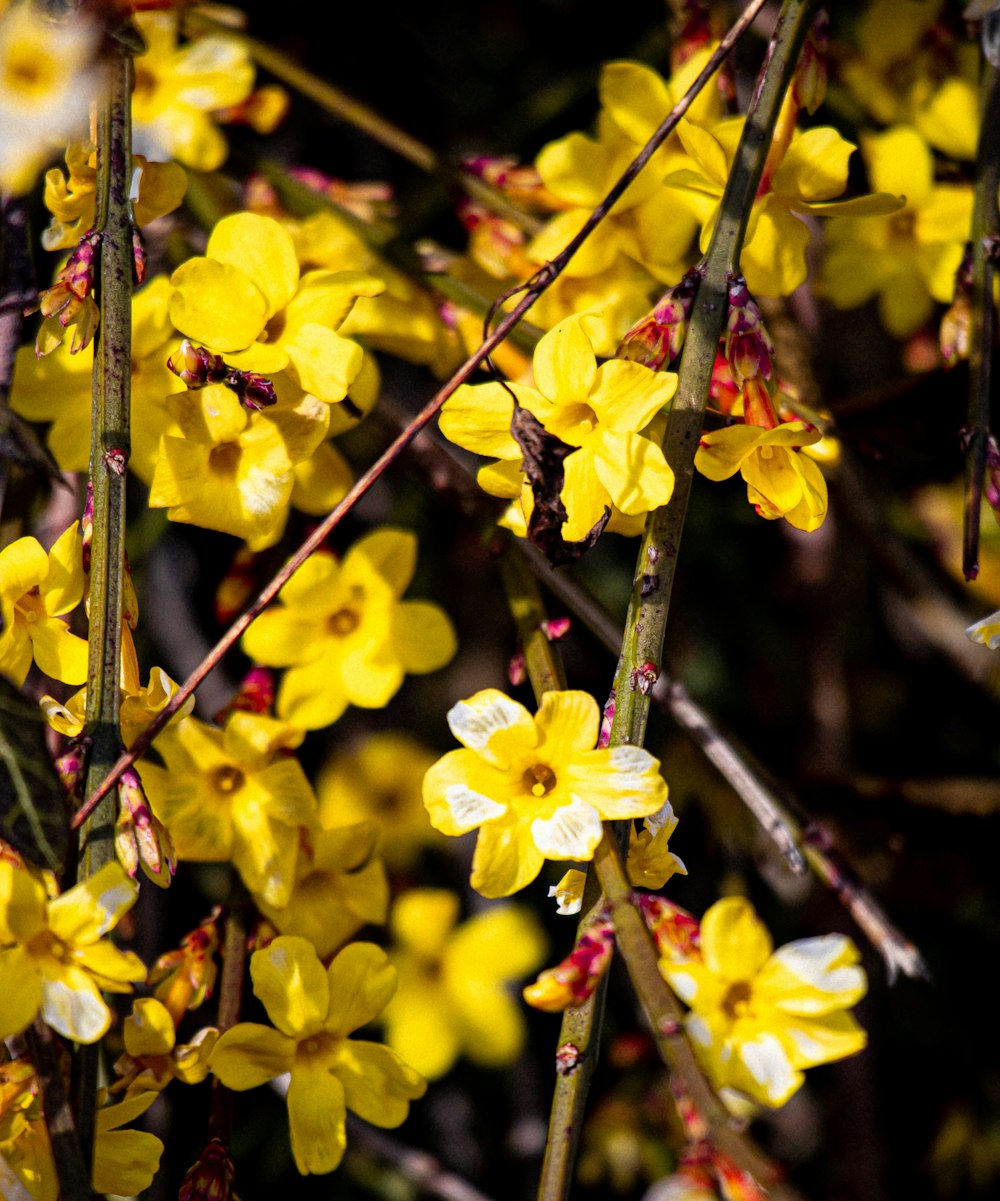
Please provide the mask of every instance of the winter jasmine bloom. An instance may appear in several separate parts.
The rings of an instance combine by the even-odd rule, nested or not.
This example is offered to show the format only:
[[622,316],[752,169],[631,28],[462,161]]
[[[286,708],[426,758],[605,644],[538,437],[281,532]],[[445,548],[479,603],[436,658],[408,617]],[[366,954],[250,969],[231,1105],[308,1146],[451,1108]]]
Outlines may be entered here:
[[[46,173],[44,198],[45,206],[54,217],[40,238],[46,250],[72,249],[94,224],[96,211],[96,148],[88,142],[73,142],[66,152],[67,178],[60,169],[54,168]],[[160,216],[173,211],[181,204],[187,185],[187,175],[177,163],[150,162],[139,154],[133,158],[133,214],[137,225],[143,226]]]
[[395,944],[389,954],[399,974],[399,987],[385,1014],[388,1045],[429,1080],[444,1075],[462,1053],[479,1066],[500,1067],[514,1063],[524,1043],[525,1027],[521,1012],[508,987],[539,966],[546,948],[541,929],[529,910],[513,905],[494,906],[458,925],[459,896],[444,889],[413,889],[399,898],[393,906],[391,928]]
[[738,471],[746,483],[748,499],[760,515],[770,520],[783,517],[794,527],[808,532],[817,529],[823,522],[827,509],[827,486],[821,471],[813,460],[800,452],[801,448],[820,441],[821,432],[802,421],[780,423],[770,430],[756,425],[734,425],[702,435],[695,459],[695,467],[709,479],[717,481],[728,479]]
[[389,887],[383,863],[378,853],[379,832],[373,822],[363,822],[330,830],[301,830],[294,886],[286,905],[272,906],[261,896],[257,905],[280,933],[308,938],[321,958],[326,959],[365,924],[384,924],[389,904]]
[[950,303],[954,297],[956,272],[961,263],[972,220],[973,187],[966,183],[936,183],[934,161],[930,148],[915,128],[898,125],[880,134],[864,136],[860,143],[873,187],[905,193],[906,203],[899,211],[860,222],[830,221],[827,234],[827,245],[819,282],[821,292],[839,308],[853,308],[877,298],[880,316],[887,330],[899,338],[912,334],[931,317],[934,301]]
[[435,754],[405,731],[376,731],[357,747],[336,751],[320,770],[316,783],[320,826],[333,829],[369,819],[381,832],[380,853],[390,867],[405,868],[412,866],[423,846],[441,842],[441,836],[430,826],[422,795],[422,778],[435,759]]
[[866,984],[857,949],[849,938],[836,934],[798,940],[774,951],[770,936],[747,900],[728,896],[711,907],[701,922],[701,957],[661,958],[659,967],[665,979],[690,1008],[686,1028],[717,1087],[733,1087],[766,1106],[782,1106],[805,1080],[801,1069],[854,1054],[865,1046],[866,1035],[847,1010],[865,994]]
[[65,1037],[81,1043],[95,1043],[109,1028],[112,1016],[100,992],[130,992],[132,983],[145,979],[146,969],[134,953],[120,951],[104,938],[136,900],[139,891],[117,863],[112,863],[51,901],[41,883],[29,871],[0,859],[0,1038],[23,1032],[39,1013],[44,1021]]
[[428,673],[446,665],[456,650],[455,636],[448,617],[436,604],[401,599],[415,571],[417,540],[411,532],[386,527],[359,539],[340,562],[329,553],[315,552],[281,590],[280,603],[265,611],[244,635],[242,647],[251,658],[264,665],[287,668],[278,691],[277,710],[280,717],[304,729],[320,728],[337,720],[351,703],[366,708],[382,708],[397,692],[407,673]]
[[545,860],[590,860],[601,838],[603,820],[645,817],[661,808],[666,798],[666,785],[659,773],[659,762],[643,749],[629,746],[595,749],[601,716],[596,701],[583,691],[547,692],[536,716],[497,690],[487,689],[455,705],[448,713],[449,727],[466,749],[449,752],[430,769],[424,779],[424,800],[433,825],[447,835],[460,835],[479,827],[471,884],[486,897],[508,896],[535,880]]
[[135,59],[135,86],[132,99],[133,122],[137,146],[151,157],[171,157],[198,171],[213,171],[223,163],[227,152],[226,141],[212,117],[213,112],[240,104],[251,95],[255,71],[248,50],[238,39],[224,34],[205,35],[183,46],[178,45],[179,14],[172,12],[139,12],[132,17],[146,41],[147,52]]
[[[654,372],[638,363],[613,360],[598,366],[590,334],[588,316],[569,317],[540,339],[533,358],[534,387],[513,383],[507,388],[497,382],[462,386],[443,407],[440,424],[445,436],[466,449],[501,460],[495,467],[519,473],[523,452],[509,430],[514,407],[510,392],[554,436],[575,449],[564,459],[564,482],[561,495],[568,516],[562,527],[563,537],[571,542],[583,539],[608,510],[633,517],[645,514],[669,501],[674,479],[658,442],[644,435],[648,426],[674,395],[678,378],[670,372]],[[487,491],[504,494],[481,475],[480,482]]]
[[[63,342],[51,353],[39,359],[30,345],[18,350],[10,405],[15,411],[32,421],[51,422],[46,442],[62,471],[88,471],[91,445],[91,394],[93,367],[93,349],[72,353],[70,343]],[[128,467],[145,483],[150,484],[163,432],[178,432],[164,400],[169,394],[184,390],[182,384],[166,367],[167,354],[176,336],[168,318],[167,305],[171,289],[167,276],[156,276],[134,294],[132,302],[131,401],[131,453]]]
[[95,24],[75,11],[59,19],[51,18],[41,6],[21,3],[0,8],[0,130],[0,191],[18,194],[30,190],[37,173],[55,149],[84,121],[97,80],[89,68],[99,32]]
[[40,669],[52,678],[71,684],[82,684],[87,676],[88,650],[86,640],[71,633],[63,616],[75,608],[82,599],[85,585],[82,562],[82,537],[76,524],[65,530],[47,554],[34,537],[22,537],[0,551],[0,611],[2,618],[0,637],[0,671],[19,686],[23,683],[34,659]]
[[396,974],[383,950],[369,943],[350,943],[325,970],[310,943],[301,938],[282,936],[251,957],[253,989],[274,1025],[239,1023],[221,1036],[210,1058],[211,1071],[229,1088],[240,1090],[256,1087],[289,1072],[287,1099],[293,1156],[301,1174],[330,1172],[339,1165],[346,1147],[345,1120],[347,1108],[377,1126],[393,1128],[405,1121],[411,1101],[423,1095],[426,1082],[392,1050],[378,1043],[348,1038],[352,1032],[380,1015],[396,989]]
[[[767,164],[772,174],[763,180],[752,212],[739,266],[753,294],[767,296],[781,296],[789,294],[805,280],[807,272],[805,253],[811,234],[803,219],[811,216],[862,216],[892,213],[904,204],[897,196],[880,193],[842,201],[834,200],[846,189],[849,157],[855,148],[831,127],[817,127],[795,135],[779,161]],[[702,249],[707,248],[745,118],[726,118],[709,129],[686,120],[677,129],[693,166],[670,173],[665,180],[666,186],[685,190],[697,207],[702,226]]]
[[627,855],[626,869],[630,882],[637,887],[653,890],[660,890],[674,874],[687,875],[687,870],[681,859],[669,849],[668,842],[678,823],[669,801],[665,801],[661,809],[643,819],[643,829],[637,833],[632,827]]
[[180,860],[211,862],[232,860],[248,888],[272,905],[285,906],[292,892],[299,845],[299,826],[309,826],[315,819],[315,797],[298,760],[285,752],[301,744],[302,732],[283,722],[254,713],[233,712],[222,731],[190,717],[162,735],[158,745],[167,767],[142,762],[142,780],[157,818],[167,827]]
[[295,469],[322,446],[329,427],[329,408],[314,397],[302,394],[278,378],[279,403],[261,412],[249,412],[226,385],[214,384],[167,399],[166,407],[176,421],[177,431],[166,432],[161,439],[149,496],[150,508],[167,508],[170,519],[228,533],[245,540],[253,551],[274,545],[284,529],[296,484]]
[[229,365],[269,376],[286,370],[304,391],[328,403],[342,401],[362,366],[362,347],[337,332],[359,296],[377,296],[385,287],[379,279],[361,272],[317,270],[302,275],[291,236],[275,219],[251,213],[238,213],[222,219],[211,233],[205,256],[189,259],[174,272],[170,316],[174,325],[193,342],[223,356]]
[[190,1044],[177,1046],[174,1020],[164,1005],[156,998],[140,998],[134,1002],[132,1014],[125,1020],[123,1027],[125,1054],[115,1063],[115,1070],[122,1078],[113,1090],[126,1089],[129,1097],[144,1093],[161,1091],[174,1079],[190,1084],[200,1083],[208,1075],[208,1059],[218,1037],[218,1031],[210,1027],[198,1031]]

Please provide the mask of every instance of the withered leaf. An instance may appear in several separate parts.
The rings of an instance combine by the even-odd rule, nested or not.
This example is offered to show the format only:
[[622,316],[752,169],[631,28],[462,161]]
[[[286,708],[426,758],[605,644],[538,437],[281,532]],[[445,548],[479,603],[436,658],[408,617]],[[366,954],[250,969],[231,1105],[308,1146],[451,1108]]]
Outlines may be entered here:
[[38,706],[20,693],[7,678],[0,676],[0,836],[37,866],[60,870],[67,853],[70,817],[65,790],[58,776],[46,746],[44,719]]
[[562,538],[561,529],[567,515],[561,496],[564,479],[563,463],[566,457],[578,449],[565,443],[547,431],[529,411],[518,404],[516,398],[510,427],[512,435],[523,452],[523,468],[531,485],[534,505],[527,532],[528,539],[542,551],[553,566],[575,562],[596,543],[610,518],[610,509],[606,507],[603,517],[582,540],[571,542]]

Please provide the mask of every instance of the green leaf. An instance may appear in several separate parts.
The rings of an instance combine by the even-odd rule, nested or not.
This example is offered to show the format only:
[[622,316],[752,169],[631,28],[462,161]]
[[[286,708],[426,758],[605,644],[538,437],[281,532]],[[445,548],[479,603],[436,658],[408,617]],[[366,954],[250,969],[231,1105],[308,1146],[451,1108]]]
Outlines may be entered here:
[[53,764],[46,745],[44,719],[37,705],[19,692],[9,680],[0,675],[0,835],[35,865],[60,871],[67,851],[70,817],[66,793]]

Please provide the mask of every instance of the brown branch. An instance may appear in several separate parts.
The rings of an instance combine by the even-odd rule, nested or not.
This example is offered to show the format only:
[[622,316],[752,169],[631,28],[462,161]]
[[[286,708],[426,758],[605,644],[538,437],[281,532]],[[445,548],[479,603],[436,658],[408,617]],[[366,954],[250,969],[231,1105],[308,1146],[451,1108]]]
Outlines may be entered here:
[[62,1201],[91,1201],[92,1193],[89,1175],[74,1120],[59,1060],[61,1051],[57,1037],[41,1018],[36,1018],[24,1036],[40,1087],[43,1111],[57,1173]]

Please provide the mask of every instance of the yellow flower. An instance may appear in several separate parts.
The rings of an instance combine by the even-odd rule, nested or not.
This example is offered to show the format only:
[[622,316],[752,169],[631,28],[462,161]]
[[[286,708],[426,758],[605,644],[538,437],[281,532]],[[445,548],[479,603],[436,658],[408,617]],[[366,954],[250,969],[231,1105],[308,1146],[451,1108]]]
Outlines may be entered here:
[[389,888],[383,863],[378,853],[379,832],[374,822],[362,822],[337,829],[303,831],[293,890],[285,906],[270,905],[263,897],[257,898],[258,907],[282,934],[304,937],[311,942],[320,958],[326,959],[367,923],[384,924],[389,902]]
[[177,424],[177,432],[167,432],[161,438],[148,500],[151,508],[167,508],[169,519],[220,531],[244,539],[253,551],[273,546],[283,532],[297,482],[296,467],[321,448],[329,427],[329,407],[314,397],[302,394],[280,377],[275,382],[279,400],[275,405],[261,412],[249,412],[225,384],[216,384],[167,398],[166,405]]
[[63,1036],[81,1043],[94,1043],[103,1036],[110,1026],[111,1014],[100,992],[131,992],[131,983],[145,979],[146,969],[133,953],[120,951],[102,937],[112,929],[137,898],[137,888],[117,863],[110,864],[50,902],[41,883],[26,870],[0,859],[0,1038],[22,1032],[38,1015]]
[[[501,460],[495,467],[518,471],[524,453],[509,431],[514,404],[510,394],[543,425],[546,431],[576,449],[564,459],[564,481],[561,497],[568,514],[561,531],[568,542],[582,540],[609,510],[637,518],[668,502],[673,488],[673,474],[658,443],[642,433],[676,392],[677,376],[668,372],[655,372],[637,363],[615,360],[598,365],[584,315],[565,319],[538,342],[533,358],[534,387],[514,383],[507,388],[498,382],[462,386],[443,408],[440,423],[445,437],[466,449]],[[499,492],[492,475],[479,476],[486,491]]]
[[[124,655],[121,684],[120,729],[123,744],[127,749],[166,705],[179,687],[161,668],[155,667],[150,670],[147,686],[140,686],[138,677],[133,671],[133,659]],[[63,704],[47,694],[38,701],[46,720],[53,729],[68,738],[74,738],[83,733],[87,690],[85,686]],[[193,698],[189,698],[170,722],[174,723],[189,715],[193,708]]]
[[255,71],[248,51],[237,38],[221,34],[206,35],[178,48],[178,12],[137,12],[133,18],[149,49],[135,60],[135,85],[132,100],[133,127],[137,148],[154,158],[171,157],[198,171],[212,171],[220,167],[227,154],[227,144],[211,115],[214,111],[239,105],[251,95]]
[[687,875],[687,870],[682,860],[668,848],[669,839],[679,822],[667,800],[659,811],[644,818],[642,832],[636,833],[634,826],[630,831],[626,868],[629,880],[634,886],[656,891],[661,889],[674,874]]
[[264,612],[244,635],[243,647],[248,656],[262,664],[287,668],[278,691],[277,710],[280,717],[306,730],[334,723],[351,703],[366,708],[383,708],[399,689],[407,673],[421,674],[437,670],[452,658],[456,645],[451,623],[441,608],[428,602],[400,600],[415,570],[417,539],[412,533],[388,527],[367,534],[348,551],[342,562],[326,552],[315,552],[281,590],[281,603]]
[[686,1028],[717,1086],[734,1088],[765,1105],[782,1106],[805,1080],[801,1069],[854,1054],[865,1046],[866,1035],[846,1010],[866,993],[864,970],[856,966],[860,956],[851,939],[835,934],[798,940],[774,951],[770,936],[747,900],[728,896],[711,907],[701,922],[701,959],[660,959],[660,972],[690,1009]]
[[[58,1201],[59,1179],[54,1160],[47,1125],[40,1103],[40,1087],[33,1068],[27,1060],[15,1060],[0,1067],[0,1159],[34,1201]],[[118,1129],[146,1111],[158,1096],[158,1092],[147,1092],[114,1105],[102,1105],[97,1109],[92,1186],[96,1193],[120,1196],[135,1196],[150,1186],[158,1168],[163,1149],[162,1141],[148,1132]]]
[[302,734],[289,725],[256,713],[232,712],[223,730],[214,729],[193,718],[186,719],[174,729],[166,731],[158,743],[166,768],[143,761],[142,780],[156,816],[168,829],[179,859],[206,862],[233,861],[248,888],[276,907],[286,905],[293,889],[300,827],[310,825],[315,817],[315,797],[298,760],[284,752],[301,744]]
[[[811,235],[805,221],[811,216],[862,216],[892,213],[904,203],[897,196],[880,193],[841,201],[832,199],[842,193],[847,185],[848,160],[855,147],[831,127],[816,127],[795,135],[778,162],[768,164],[772,174],[763,181],[754,204],[740,258],[740,269],[754,295],[781,296],[790,294],[807,278],[806,251]],[[666,176],[665,185],[686,191],[697,206],[702,225],[702,249],[706,249],[713,230],[721,198],[746,119],[739,117],[723,119],[710,130],[687,120],[677,130],[694,165]]]
[[447,890],[413,889],[394,902],[391,927],[396,946],[389,953],[399,975],[399,987],[385,1014],[387,1043],[428,1080],[444,1075],[462,1053],[479,1066],[495,1068],[511,1065],[521,1052],[526,1034],[522,1013],[508,987],[538,967],[545,953],[545,939],[531,911],[515,905],[500,905],[481,912],[456,927],[460,898]]
[[75,11],[59,19],[50,18],[41,6],[23,3],[0,10],[0,155],[0,192],[24,193],[32,187],[36,174],[52,153],[84,121],[97,82],[89,67],[99,32],[94,23]]
[[[46,173],[44,200],[46,208],[53,214],[53,220],[41,235],[42,244],[46,250],[72,249],[94,224],[96,208],[96,150],[90,143],[72,143],[66,153],[68,180],[60,169],[54,168]],[[133,193],[137,184],[138,192],[133,207],[134,220],[140,227],[174,210],[180,205],[187,187],[187,178],[183,168],[174,163],[148,162],[144,156],[136,154],[133,158]]]
[[380,1015],[396,988],[396,974],[383,950],[369,943],[354,943],[345,948],[325,971],[310,943],[299,937],[280,937],[251,957],[253,988],[276,1028],[255,1023],[240,1023],[221,1035],[210,1061],[211,1070],[228,1088],[243,1090],[256,1087],[284,1073],[291,1073],[287,1096],[293,1156],[301,1174],[330,1172],[340,1164],[346,1145],[345,1126],[346,1108],[375,1125],[391,1128],[400,1125],[408,1115],[409,1102],[422,1096],[427,1085],[392,1049],[376,1043],[348,1038],[350,1033]]
[[170,316],[174,326],[193,341],[225,356],[226,362],[241,369],[271,375],[286,369],[303,390],[328,403],[341,401],[362,367],[362,347],[337,332],[359,296],[377,296],[385,287],[379,279],[361,272],[316,270],[302,275],[291,236],[275,219],[251,213],[238,213],[220,220],[211,233],[205,257],[191,258],[174,272]]
[[[62,471],[88,471],[91,445],[91,394],[93,367],[93,349],[72,353],[70,344],[64,342],[53,352],[39,359],[30,345],[18,350],[10,404],[13,409],[31,421],[52,422],[46,441]],[[169,345],[176,338],[166,311],[171,287],[166,275],[153,278],[133,295],[132,308],[131,397],[131,453],[128,467],[146,484],[151,483],[161,435],[169,430],[176,431],[164,398],[183,389],[183,384],[166,366]]]
[[854,308],[877,297],[880,316],[888,332],[903,338],[915,332],[931,317],[934,300],[949,304],[954,297],[956,272],[961,262],[972,222],[973,190],[970,183],[934,183],[934,159],[924,139],[913,127],[897,126],[883,133],[862,137],[862,149],[873,187],[905,193],[906,205],[897,212],[858,223],[836,220],[830,222],[818,290],[839,308]]
[[401,731],[380,731],[372,734],[356,749],[336,751],[321,769],[316,782],[320,824],[325,828],[337,828],[367,819],[371,820],[381,832],[381,855],[390,866],[404,868],[411,867],[423,846],[442,840],[430,824],[423,803],[421,782],[424,774],[435,760],[435,754],[409,734]]
[[189,1084],[201,1083],[208,1074],[208,1059],[218,1037],[218,1031],[210,1026],[199,1030],[190,1044],[177,1046],[174,1020],[166,1007],[156,998],[141,998],[134,1001],[132,1014],[125,1020],[123,1027],[125,1054],[115,1063],[115,1070],[122,1078],[112,1091],[127,1087],[127,1097],[148,1092],[160,1092],[174,1079]]
[[0,551],[0,611],[2,618],[0,637],[0,671],[19,686],[23,683],[34,658],[41,670],[51,677],[69,684],[81,684],[87,677],[88,650],[86,640],[72,634],[62,616],[76,607],[82,598],[85,584],[82,562],[82,540],[78,525],[73,525],[62,534],[47,554],[33,537],[23,537]]
[[644,817],[660,809],[666,798],[666,785],[659,773],[659,762],[645,750],[631,746],[595,749],[600,723],[600,711],[594,698],[580,691],[548,692],[535,716],[496,689],[487,689],[455,705],[448,713],[449,727],[466,749],[449,752],[430,769],[424,779],[424,799],[433,825],[447,835],[460,835],[480,827],[473,863],[471,885],[487,897],[509,896],[534,880],[546,859],[590,861],[603,833],[602,820]]
[[814,461],[800,452],[800,448],[821,440],[820,432],[801,421],[791,421],[767,429],[754,425],[735,425],[702,435],[695,459],[695,467],[709,479],[716,481],[728,479],[739,470],[747,486],[748,500],[766,520],[784,517],[794,528],[809,532],[818,528],[825,518],[828,499],[825,479]]

